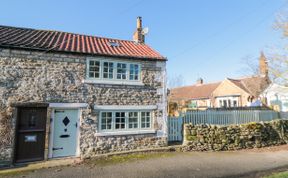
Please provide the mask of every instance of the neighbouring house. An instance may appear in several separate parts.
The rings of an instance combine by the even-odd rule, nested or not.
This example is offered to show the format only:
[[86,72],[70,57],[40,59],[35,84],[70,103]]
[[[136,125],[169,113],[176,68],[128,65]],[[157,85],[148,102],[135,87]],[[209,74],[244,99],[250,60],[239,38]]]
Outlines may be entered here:
[[273,83],[261,94],[263,98],[266,98],[267,105],[273,108],[274,110],[284,112],[288,112],[288,88],[287,86],[283,86],[275,83]]
[[[241,107],[254,106],[261,105],[261,99],[260,94],[267,88],[270,83],[268,75],[268,66],[266,58],[262,52],[259,61],[259,68],[260,74],[258,75],[240,78],[237,79],[227,78],[221,82],[209,83],[204,84],[203,79],[199,79],[196,84],[191,86],[187,86],[176,88],[171,89],[169,97],[169,103],[173,103],[177,105],[176,109],[181,111],[192,110],[204,110],[210,108],[222,108]],[[168,113],[175,113],[173,111]]]
[[205,110],[208,108],[213,107],[212,96],[213,91],[220,85],[220,82],[203,84],[203,78],[199,78],[201,79],[198,79],[196,84],[191,86],[187,86],[171,89],[171,92],[169,96],[169,102],[171,103],[175,103],[178,107],[173,109],[177,110],[180,110],[185,111],[188,109],[196,109]]
[[44,160],[51,158],[66,157],[87,157],[104,153],[167,146],[167,130],[166,121],[167,117],[166,68],[167,59],[150,47],[145,43],[141,17],[137,17],[137,30],[133,36],[133,41],[107,38],[56,31],[0,26],[0,121],[1,125],[0,132],[0,165],[10,165],[16,163]]
[[214,97],[213,107],[240,107],[255,106],[259,106],[259,101],[261,101],[261,99],[260,94],[268,87],[269,83],[270,83],[268,78],[264,76],[252,76],[250,77],[246,77],[238,79],[233,79],[227,78],[223,81],[221,83],[213,92],[213,99]]

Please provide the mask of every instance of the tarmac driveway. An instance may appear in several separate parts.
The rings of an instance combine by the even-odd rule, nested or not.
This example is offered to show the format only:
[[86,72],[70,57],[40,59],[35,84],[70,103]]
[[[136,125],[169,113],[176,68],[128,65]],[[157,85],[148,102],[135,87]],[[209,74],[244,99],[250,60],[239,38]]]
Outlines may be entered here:
[[[124,178],[131,177],[144,177],[142,178],[151,177],[186,177],[259,177],[263,171],[272,170],[284,167],[288,167],[288,148],[286,145],[283,149],[274,151],[264,150],[257,151],[253,150],[230,152],[197,152],[181,153],[175,152],[171,153],[166,157],[160,157],[142,160],[131,161],[123,163],[111,164],[99,166],[91,166],[88,164],[81,164],[76,166],[64,167],[60,169],[56,168],[45,169],[26,174],[25,177],[45,178],[58,177],[78,178],[79,177],[91,178],[98,177]],[[19,177],[23,177],[22,175],[18,175]]]

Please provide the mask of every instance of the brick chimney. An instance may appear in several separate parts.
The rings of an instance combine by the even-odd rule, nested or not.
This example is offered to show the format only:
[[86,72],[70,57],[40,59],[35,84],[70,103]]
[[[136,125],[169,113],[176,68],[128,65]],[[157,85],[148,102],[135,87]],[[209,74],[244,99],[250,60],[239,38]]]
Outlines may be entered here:
[[142,17],[138,16],[137,19],[137,28],[133,35],[133,41],[134,41],[141,44],[141,43],[145,43],[145,37],[143,33],[142,35],[142,29],[143,31],[142,26]]
[[202,78],[200,78],[196,81],[196,85],[202,85],[204,82]]
[[268,63],[266,58],[263,52],[262,51],[259,59],[259,71],[261,76],[266,76],[267,78],[268,74]]

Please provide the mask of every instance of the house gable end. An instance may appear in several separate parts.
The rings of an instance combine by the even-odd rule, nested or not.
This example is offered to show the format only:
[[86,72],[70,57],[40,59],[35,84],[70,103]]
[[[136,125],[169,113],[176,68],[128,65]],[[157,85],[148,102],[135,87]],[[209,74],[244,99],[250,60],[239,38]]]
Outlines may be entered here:
[[225,81],[222,81],[220,85],[214,90],[212,94],[213,94],[214,97],[222,96],[233,95],[237,94],[241,95],[241,93],[246,93],[244,94],[250,95],[249,93],[244,90],[227,79],[223,80]]

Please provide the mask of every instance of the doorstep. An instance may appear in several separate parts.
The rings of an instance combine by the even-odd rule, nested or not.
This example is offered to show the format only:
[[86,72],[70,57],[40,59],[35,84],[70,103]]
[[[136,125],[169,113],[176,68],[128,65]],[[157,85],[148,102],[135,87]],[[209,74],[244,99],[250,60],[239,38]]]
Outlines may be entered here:
[[17,173],[17,172],[21,173],[20,172],[32,171],[45,168],[48,168],[62,166],[66,166],[80,163],[83,161],[79,158],[72,157],[74,158],[68,158],[54,159],[48,160],[46,161],[22,164],[18,164],[14,167],[10,167],[6,169],[0,170],[0,178],[1,176],[1,175]]

